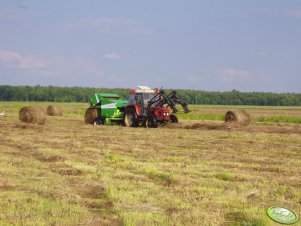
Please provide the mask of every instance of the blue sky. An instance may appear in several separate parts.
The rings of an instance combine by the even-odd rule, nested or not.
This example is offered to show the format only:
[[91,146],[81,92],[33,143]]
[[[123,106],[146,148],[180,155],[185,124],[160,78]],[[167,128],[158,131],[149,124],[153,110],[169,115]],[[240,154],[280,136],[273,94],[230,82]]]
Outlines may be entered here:
[[301,92],[301,0],[252,0],[247,1],[235,0],[192,0],[188,1],[172,0],[155,0],[149,1],[125,0],[53,0],[49,1],[31,0],[0,0],[0,84],[11,85],[38,85],[105,87],[122,87],[129,88],[141,85],[156,87],[191,89],[214,91],[225,91],[234,89],[244,91]]

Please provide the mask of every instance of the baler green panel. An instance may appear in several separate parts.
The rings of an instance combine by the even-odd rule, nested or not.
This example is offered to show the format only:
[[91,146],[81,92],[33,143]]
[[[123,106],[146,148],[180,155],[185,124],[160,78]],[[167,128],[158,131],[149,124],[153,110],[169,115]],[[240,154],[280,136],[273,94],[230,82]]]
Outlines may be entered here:
[[113,117],[114,114],[117,109],[116,108],[113,108],[109,109],[101,109],[101,116],[106,117]]
[[94,106],[102,104],[103,100],[109,100],[111,101],[120,100],[119,96],[115,94],[109,93],[95,93],[91,98],[90,103],[92,107],[96,107]]
[[101,117],[105,118],[105,124],[110,124],[114,121],[119,121],[123,119],[124,112],[120,109],[124,109],[127,104],[127,101],[120,98],[118,95],[109,93],[95,93],[91,98],[90,102],[91,106],[99,109]]
[[125,103],[123,102],[120,103],[120,100],[112,101],[111,101],[106,100],[102,102],[101,107],[101,116],[111,118],[122,118],[123,114],[123,112],[120,112],[118,104],[119,106],[120,104],[122,108],[123,107],[126,105],[122,105]]

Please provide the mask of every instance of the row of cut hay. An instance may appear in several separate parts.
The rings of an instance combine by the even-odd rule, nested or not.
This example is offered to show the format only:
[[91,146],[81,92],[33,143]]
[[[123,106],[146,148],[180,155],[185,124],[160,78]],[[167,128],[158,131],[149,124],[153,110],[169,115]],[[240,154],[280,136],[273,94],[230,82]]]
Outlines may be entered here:
[[44,125],[46,121],[46,112],[47,114],[47,115],[52,116],[63,115],[63,112],[61,108],[49,105],[45,113],[45,110],[40,107],[33,106],[29,106],[21,108],[19,112],[19,120],[22,122],[27,123],[31,123],[35,124]]

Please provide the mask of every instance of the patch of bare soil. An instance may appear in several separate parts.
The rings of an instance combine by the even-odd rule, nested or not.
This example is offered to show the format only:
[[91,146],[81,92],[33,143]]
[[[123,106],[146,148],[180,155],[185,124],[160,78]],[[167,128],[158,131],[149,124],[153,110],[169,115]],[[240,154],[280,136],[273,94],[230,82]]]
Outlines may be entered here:
[[68,178],[68,183],[70,187],[74,188],[77,194],[83,198],[83,204],[87,207],[92,211],[96,211],[100,209],[110,209],[114,207],[113,202],[108,198],[107,193],[107,185],[104,183],[97,181],[83,181],[83,178],[79,177],[70,177],[72,178]]
[[267,133],[272,133],[289,134],[301,134],[301,127],[297,125],[289,124],[291,125],[285,124],[274,124],[270,125],[263,125],[265,126],[260,125],[256,126],[255,124],[252,128],[251,126],[249,131],[261,131]]
[[19,122],[15,123],[17,124],[12,125],[12,127],[10,128],[21,130],[29,130],[38,131],[40,132],[44,130],[44,126],[38,124],[34,124]]
[[50,168],[52,172],[58,173],[62,175],[73,176],[74,176],[82,175],[84,173],[81,170],[74,168],[62,162],[58,162],[50,165]]
[[106,188],[105,184],[100,183],[96,181],[91,181],[83,183],[80,180],[79,182],[75,187],[79,195],[83,197],[84,198],[92,198],[96,199],[105,194],[106,192]]
[[13,186],[15,185],[12,185],[6,182],[0,182],[0,190],[10,190],[15,187]]
[[230,212],[225,215],[225,225],[244,225],[246,222],[246,225],[253,225],[254,222],[256,222],[256,220],[252,219],[249,218],[247,214],[248,213],[242,212]]
[[100,209],[107,208],[105,209],[111,208],[113,207],[113,203],[111,200],[101,201],[96,200],[98,201],[92,200],[94,201],[86,200],[85,201],[84,205],[90,209],[95,210],[96,210],[96,211]]
[[54,156],[46,156],[42,154],[37,154],[32,156],[35,156],[33,157],[42,162],[54,162],[63,161],[66,159],[60,156],[52,155]]
[[105,219],[98,218],[100,219],[94,219],[89,222],[87,222],[87,225],[92,226],[119,226],[123,225],[121,220],[116,218],[112,218],[114,217]]

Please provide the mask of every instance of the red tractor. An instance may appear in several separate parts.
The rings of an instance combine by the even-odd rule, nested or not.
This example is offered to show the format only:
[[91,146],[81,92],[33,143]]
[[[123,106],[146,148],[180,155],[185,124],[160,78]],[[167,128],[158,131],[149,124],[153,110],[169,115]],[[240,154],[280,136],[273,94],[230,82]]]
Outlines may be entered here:
[[138,89],[130,91],[128,103],[125,108],[124,120],[124,124],[129,127],[136,127],[140,125],[145,125],[143,126],[154,128],[158,127],[158,123],[163,125],[169,122],[177,123],[178,121],[177,117],[173,113],[179,112],[178,111],[175,104],[179,104],[184,108],[184,113],[188,113],[189,111],[187,104],[177,93],[176,91],[172,91],[170,94],[166,94],[163,90],[155,89],[151,89],[145,86],[138,86]]

